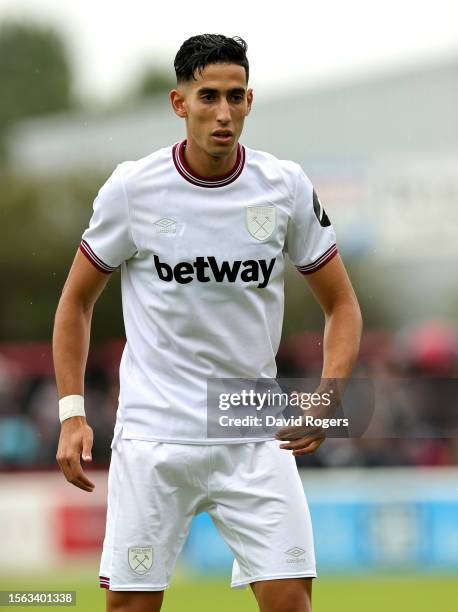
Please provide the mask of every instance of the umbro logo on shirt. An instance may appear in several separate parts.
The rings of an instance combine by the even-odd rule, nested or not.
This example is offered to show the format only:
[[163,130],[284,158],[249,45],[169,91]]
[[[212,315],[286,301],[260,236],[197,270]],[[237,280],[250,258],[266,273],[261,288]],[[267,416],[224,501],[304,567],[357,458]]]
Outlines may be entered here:
[[225,282],[235,283],[238,278],[247,283],[258,282],[257,288],[265,288],[269,281],[276,259],[272,258],[269,262],[263,259],[259,260],[250,260],[242,261],[238,260],[231,262],[227,261],[223,261],[219,264],[214,257],[197,257],[193,263],[189,262],[179,262],[173,267],[166,263],[160,261],[156,254],[154,257],[154,263],[159,279],[166,282],[170,282],[174,280],[180,284],[188,284],[194,280],[205,283],[211,281],[212,277],[209,274],[210,271],[214,280],[219,283]]
[[176,234],[176,220],[169,218],[163,218],[152,224],[155,229],[156,233],[171,233]]

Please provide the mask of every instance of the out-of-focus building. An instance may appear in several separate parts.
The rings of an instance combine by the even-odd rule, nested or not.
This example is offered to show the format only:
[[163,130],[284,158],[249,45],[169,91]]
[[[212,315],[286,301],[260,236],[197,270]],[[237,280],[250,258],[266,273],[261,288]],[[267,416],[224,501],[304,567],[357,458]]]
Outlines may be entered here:
[[[263,100],[256,97],[252,113],[247,119],[242,142],[251,147],[266,150],[281,158],[292,159],[301,163],[313,182],[338,232],[339,248],[352,263],[369,264],[380,293],[390,295],[384,308],[404,312],[404,319],[430,316],[449,317],[458,300],[456,285],[453,281],[458,253],[456,230],[458,221],[458,56],[436,64],[419,66],[316,89],[305,89]],[[20,171],[47,176],[98,170],[108,175],[119,161],[139,158],[183,138],[184,125],[173,113],[165,94],[122,111],[96,115],[67,114],[20,122],[12,131],[9,140],[10,160]]]
[[[242,141],[249,146],[269,151],[281,158],[291,158],[319,172],[322,162],[328,171],[332,164],[356,178],[359,164],[386,156],[399,155],[456,156],[458,150],[458,57],[442,63],[392,72],[317,89],[298,90],[283,97],[279,94],[269,100],[255,99],[252,113],[247,119]],[[103,115],[65,114],[19,122],[10,135],[9,148],[12,161],[25,171],[52,174],[98,168],[109,169],[121,160],[138,158],[180,139],[183,134],[183,123],[173,114],[166,95],[150,99],[128,109]]]

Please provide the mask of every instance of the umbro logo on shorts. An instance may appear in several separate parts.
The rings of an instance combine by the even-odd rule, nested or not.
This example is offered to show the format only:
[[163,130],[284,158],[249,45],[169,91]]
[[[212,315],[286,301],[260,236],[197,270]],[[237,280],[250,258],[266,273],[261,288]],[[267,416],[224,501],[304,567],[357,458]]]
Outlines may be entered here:
[[286,553],[285,554],[295,557],[298,557],[305,553],[305,550],[299,547],[293,547],[284,552]]
[[213,279],[219,283],[225,282],[235,283],[238,278],[247,283],[258,282],[257,288],[265,288],[269,281],[276,259],[272,258],[269,262],[263,259],[259,260],[248,260],[244,261],[236,260],[232,262],[227,261],[223,261],[219,264],[214,257],[196,257],[195,262],[179,262],[173,267],[166,263],[160,261],[156,254],[154,257],[154,263],[159,279],[166,282],[170,282],[174,280],[178,283],[183,284],[188,284],[194,280],[205,283],[212,280],[209,271],[213,275]]
[[303,556],[306,552],[305,550],[299,547],[293,547],[283,552],[288,556],[286,559],[286,563],[289,565],[294,564],[298,564],[303,565],[307,559]]

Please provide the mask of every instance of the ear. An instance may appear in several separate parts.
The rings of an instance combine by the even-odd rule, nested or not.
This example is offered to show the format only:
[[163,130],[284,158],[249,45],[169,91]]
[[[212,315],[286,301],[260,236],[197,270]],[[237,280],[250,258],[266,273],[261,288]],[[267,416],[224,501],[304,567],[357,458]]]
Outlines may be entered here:
[[169,99],[175,114],[181,118],[186,118],[187,116],[186,104],[184,96],[182,92],[177,89],[173,89],[169,94]]
[[246,115],[248,116],[251,110],[251,108],[253,100],[253,91],[250,87],[247,92],[247,111]]

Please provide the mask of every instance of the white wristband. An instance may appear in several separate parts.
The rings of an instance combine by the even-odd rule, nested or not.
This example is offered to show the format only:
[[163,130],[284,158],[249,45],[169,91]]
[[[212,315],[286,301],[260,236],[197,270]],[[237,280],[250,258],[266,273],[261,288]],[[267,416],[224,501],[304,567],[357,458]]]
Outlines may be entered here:
[[85,416],[84,403],[84,397],[80,395],[70,395],[64,397],[59,400],[59,416],[61,424],[65,420],[71,417],[78,416]]

